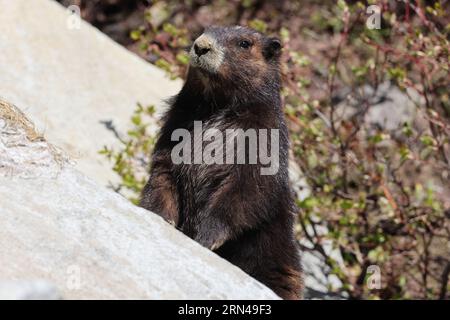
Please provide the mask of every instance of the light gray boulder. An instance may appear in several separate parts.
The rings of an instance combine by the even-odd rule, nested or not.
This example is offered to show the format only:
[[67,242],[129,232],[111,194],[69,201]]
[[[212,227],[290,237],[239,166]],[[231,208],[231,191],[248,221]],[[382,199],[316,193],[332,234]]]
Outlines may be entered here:
[[[16,288],[7,298],[56,298],[58,291],[66,299],[278,299],[273,292],[237,268],[179,232],[157,215],[135,206],[118,194],[100,185],[75,169],[65,155],[46,141],[20,111],[8,103],[0,102],[0,293],[4,298],[9,288]],[[40,284],[11,284],[8,280],[41,279],[54,285],[56,289]]]
[[0,282],[0,300],[57,300],[61,299],[61,297],[55,286],[45,281],[36,280],[34,281],[8,281]]
[[352,91],[350,88],[344,88],[336,95],[335,99],[339,101],[336,107],[336,119],[348,119],[356,115],[362,115],[364,122],[369,128],[376,129],[382,129],[388,131],[394,131],[400,129],[404,123],[412,123],[415,119],[417,112],[417,108],[416,104],[422,104],[421,99],[417,92],[409,88],[405,91],[401,91],[398,87],[387,81],[380,84],[377,89],[368,85],[364,85]]
[[[177,92],[181,86],[181,81],[172,81],[158,68],[148,63],[110,39],[98,30],[82,20],[77,21],[75,16],[53,0],[0,0],[0,97],[16,105],[21,106],[39,130],[53,143],[64,149],[67,154],[76,161],[75,167],[102,185],[119,181],[106,158],[97,152],[105,146],[114,147],[119,145],[118,141],[102,122],[109,121],[121,132],[126,132],[132,115],[138,102],[144,105],[155,105],[158,113],[164,109],[164,100]],[[157,130],[157,125],[149,129]]]

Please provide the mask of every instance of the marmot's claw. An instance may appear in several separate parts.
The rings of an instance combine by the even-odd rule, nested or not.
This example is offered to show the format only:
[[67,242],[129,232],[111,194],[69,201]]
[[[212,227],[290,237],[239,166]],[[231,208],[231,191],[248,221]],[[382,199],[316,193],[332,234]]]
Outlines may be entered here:
[[216,250],[222,246],[226,241],[227,240],[225,236],[226,235],[224,235],[215,239],[213,238],[208,238],[196,236],[194,240],[201,244],[203,246],[211,250],[212,251]]
[[212,251],[216,250],[217,249],[222,246],[225,241],[217,241],[213,243],[210,249]]
[[176,224],[174,220],[170,219],[164,218],[164,220],[173,226],[176,227]]

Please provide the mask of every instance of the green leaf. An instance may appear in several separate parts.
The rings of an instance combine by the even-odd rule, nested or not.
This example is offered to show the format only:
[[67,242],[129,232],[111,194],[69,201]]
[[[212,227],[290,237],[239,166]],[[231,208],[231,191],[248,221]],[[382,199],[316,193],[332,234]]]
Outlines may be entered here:
[[265,33],[267,32],[267,24],[263,21],[259,19],[254,19],[249,22],[249,26],[254,29],[260,32]]
[[420,139],[421,143],[425,145],[426,146],[432,146],[436,144],[436,142],[434,138],[432,136],[428,135],[422,135]]
[[346,210],[351,209],[353,206],[353,202],[349,200],[343,200],[340,205],[341,209]]
[[140,115],[138,114],[137,114],[133,116],[132,117],[131,119],[133,124],[137,126],[139,126],[141,124],[142,120]]
[[142,34],[141,30],[133,30],[132,32],[131,30],[130,36],[132,40],[136,41],[140,39],[142,35]]
[[176,57],[177,61],[184,65],[188,65],[190,60],[189,55],[187,53],[181,52],[182,53],[178,53]]

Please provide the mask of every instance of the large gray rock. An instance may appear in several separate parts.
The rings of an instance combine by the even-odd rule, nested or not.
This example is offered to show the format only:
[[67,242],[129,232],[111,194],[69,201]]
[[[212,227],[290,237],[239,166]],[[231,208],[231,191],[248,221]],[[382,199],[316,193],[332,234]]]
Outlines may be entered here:
[[185,236],[158,216],[135,206],[118,194],[98,184],[75,169],[61,151],[51,145],[35,131],[33,126],[19,110],[0,100],[0,296],[9,288],[14,287],[17,293],[9,296],[20,298],[57,297],[48,286],[27,286],[3,282],[20,279],[41,279],[53,284],[65,299],[118,299],[277,299],[276,294],[229,263]]
[[82,21],[72,22],[73,18],[67,10],[52,0],[0,0],[0,97],[14,104],[24,107],[27,114],[36,125],[39,132],[44,132],[48,139],[66,151],[76,162],[76,168],[101,184],[107,185],[109,181],[117,182],[117,178],[106,158],[97,152],[105,146],[117,146],[118,140],[105,127],[100,121],[111,121],[119,131],[126,132],[129,121],[138,101],[145,105],[154,104],[158,110],[162,110],[162,101],[177,92],[182,84],[178,81],[170,81],[161,70],[143,60],[119,45],[90,25]]
[[8,281],[0,282],[0,300],[56,300],[61,299],[61,297],[55,286],[44,281],[35,280],[33,281]]
[[409,88],[405,92],[401,91],[398,87],[387,81],[380,84],[376,91],[371,85],[364,85],[352,91],[350,88],[345,88],[336,95],[335,99],[340,101],[337,105],[336,119],[348,119],[356,115],[363,115],[364,123],[371,129],[382,129],[388,131],[395,131],[402,127],[404,123],[410,123],[414,121],[416,117],[417,109],[416,104],[420,104],[422,100],[417,92]]

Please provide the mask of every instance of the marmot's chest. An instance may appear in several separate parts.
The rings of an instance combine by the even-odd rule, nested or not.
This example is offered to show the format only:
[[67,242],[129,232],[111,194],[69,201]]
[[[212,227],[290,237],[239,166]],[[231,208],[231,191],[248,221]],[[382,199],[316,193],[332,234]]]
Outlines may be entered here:
[[204,171],[216,165],[239,165],[246,164],[251,165],[258,164],[260,154],[259,149],[270,150],[270,145],[274,140],[272,135],[276,135],[276,141],[278,144],[279,128],[279,124],[270,126],[259,119],[257,115],[248,112],[244,113],[239,113],[223,112],[209,117],[201,118],[201,117],[186,119],[181,133],[177,134],[178,140],[177,152],[181,149],[182,159],[173,162],[181,165],[182,170]]
[[185,188],[192,189],[196,192],[200,189],[208,187],[211,182],[216,179],[223,179],[227,173],[236,162],[230,157],[227,160],[227,152],[229,155],[232,132],[241,129],[239,122],[234,119],[225,115],[221,114],[206,119],[200,120],[193,119],[185,125],[186,131],[186,136],[183,136],[183,141],[179,141],[179,147],[183,146],[180,155],[182,152],[182,161],[178,160],[175,169],[179,181]]
[[[245,185],[253,186],[266,185],[268,180],[275,180],[278,173],[280,152],[284,145],[280,146],[281,129],[282,123],[276,121],[275,117],[270,118],[249,113],[240,113],[224,112],[210,117],[186,116],[182,124],[183,132],[182,138],[175,142],[175,154],[178,158],[174,160],[173,173],[177,184],[180,202],[180,210],[185,214],[195,215],[217,192],[226,182],[235,185]],[[261,169],[272,166],[276,169],[273,174],[263,175]]]
[[280,130],[276,128],[268,128],[256,122],[254,123],[243,118],[235,119],[219,115],[204,121],[194,120],[186,126],[181,135],[177,135],[179,139],[172,152],[172,159],[175,164],[175,169],[178,182],[182,184],[187,188],[194,189],[194,193],[211,183],[215,185],[215,180],[225,179],[229,174],[238,170],[251,177],[261,175],[261,167],[270,165],[272,158],[278,162],[278,157],[280,150]]

